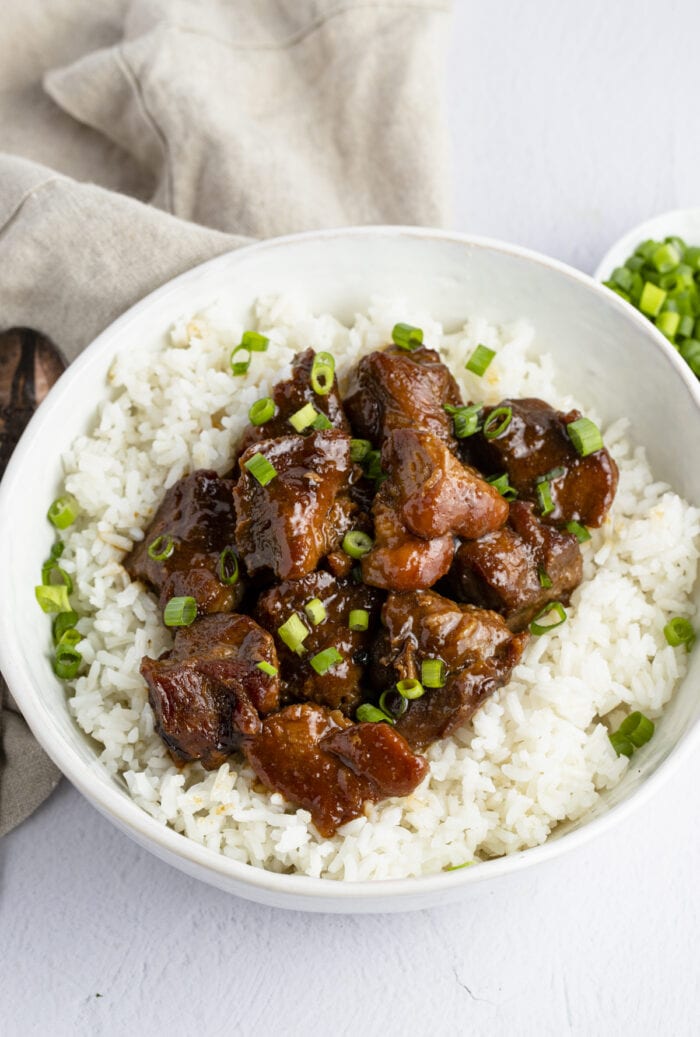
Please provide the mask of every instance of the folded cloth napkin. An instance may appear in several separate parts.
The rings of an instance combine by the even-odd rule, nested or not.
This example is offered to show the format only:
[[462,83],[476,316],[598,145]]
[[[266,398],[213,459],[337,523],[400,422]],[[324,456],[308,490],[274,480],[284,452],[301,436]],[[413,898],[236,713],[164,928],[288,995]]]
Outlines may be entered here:
[[[446,220],[447,160],[443,88],[445,14],[450,4],[436,0],[238,0],[100,0],[24,0],[6,15],[0,47],[0,140],[9,139],[24,157],[0,155],[0,329],[26,325],[47,334],[70,361],[118,314],[176,274],[250,239],[312,228],[374,222],[442,225]],[[33,740],[0,680],[5,702],[0,785],[0,834],[10,830],[37,806],[56,784],[58,773]],[[31,160],[51,156],[52,169]],[[26,53],[36,81],[27,81]]]

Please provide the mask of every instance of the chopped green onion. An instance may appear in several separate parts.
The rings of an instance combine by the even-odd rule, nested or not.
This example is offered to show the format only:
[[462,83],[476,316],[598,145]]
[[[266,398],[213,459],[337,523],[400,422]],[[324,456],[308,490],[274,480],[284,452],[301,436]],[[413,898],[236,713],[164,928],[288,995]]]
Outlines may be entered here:
[[629,292],[632,286],[633,280],[633,272],[626,267],[619,267],[613,270],[611,281],[625,292]]
[[332,423],[325,414],[319,412],[312,423],[311,427],[316,430],[321,431],[325,431],[333,428],[334,427]]
[[304,606],[304,610],[313,625],[317,626],[325,620],[327,616],[325,607],[319,598],[313,598]]
[[309,631],[303,622],[297,614],[293,613],[277,630],[278,635],[285,645],[293,651],[300,655],[304,654],[306,650],[303,645],[303,641],[308,637]]
[[163,614],[163,620],[165,625],[169,627],[175,627],[190,626],[194,621],[197,615],[197,604],[195,599],[190,596],[177,596],[171,598],[166,605]]
[[688,619],[681,617],[673,617],[664,627],[664,635],[668,644],[673,647],[685,645],[687,651],[690,651],[696,639],[696,635],[692,625]]
[[370,450],[366,455],[364,461],[364,469],[366,477],[375,480],[383,480],[386,476],[381,467],[381,452],[378,450]]
[[548,481],[544,480],[536,484],[536,491],[540,507],[540,512],[543,517],[554,510],[554,504],[551,495],[550,485]]
[[700,342],[696,339],[688,339],[680,345],[679,350],[680,354],[689,366],[695,375],[700,379]]
[[425,692],[423,685],[416,679],[405,679],[396,683],[395,688],[403,698],[410,700],[414,700],[422,697]]
[[421,666],[421,683],[426,688],[439,688],[444,686],[445,682],[445,665],[443,660],[432,658],[423,660]]
[[419,328],[406,323],[396,323],[392,330],[392,340],[395,345],[402,349],[409,351],[414,351],[423,343],[423,330]]
[[508,428],[512,419],[512,409],[508,406],[494,408],[484,421],[483,428],[483,433],[484,437],[490,440],[500,437]]
[[248,415],[251,423],[256,426],[260,426],[270,420],[275,415],[275,403],[271,397],[262,397],[251,405]]
[[479,344],[465,365],[466,370],[471,372],[478,376],[482,376],[488,368],[496,354],[494,350]]
[[289,422],[297,432],[301,433],[307,428],[312,425],[318,413],[313,404],[308,403],[289,417]]
[[[58,563],[55,558],[50,558],[42,565],[41,576],[43,585],[55,585],[59,582],[65,584],[69,596],[73,590],[73,582],[71,577]],[[58,576],[58,581],[54,580],[54,576]]]
[[54,526],[59,529],[65,529],[73,523],[79,514],[79,507],[75,498],[71,494],[66,494],[53,501],[48,510],[47,517]]
[[73,645],[67,644],[57,646],[55,659],[53,667],[56,674],[60,679],[71,679],[77,676],[83,657]]
[[62,613],[71,611],[68,593],[68,589],[65,584],[48,586],[43,584],[35,587],[35,594],[37,601],[42,609],[46,613]]
[[379,708],[386,714],[398,718],[404,715],[408,708],[408,701],[396,692],[395,689],[387,689],[381,693],[379,700]]
[[390,724],[394,724],[394,720],[382,710],[368,703],[364,703],[358,707],[355,714],[356,718],[359,722],[367,722],[371,723],[386,722]]
[[276,667],[264,660],[262,660],[256,664],[257,668],[265,674],[269,676],[275,676],[279,673]]
[[543,567],[538,567],[538,577],[541,588],[548,589],[553,586],[551,578]]
[[266,486],[278,474],[274,467],[262,454],[258,452],[245,462],[244,466],[257,481],[262,486]]
[[161,534],[150,543],[147,549],[148,557],[157,562],[163,561],[169,558],[173,553],[175,549],[175,542],[172,536],[165,534]]
[[[678,312],[662,311],[656,319],[655,323],[658,329],[670,340],[674,340],[681,321],[681,316]],[[692,319],[690,318],[682,318],[684,319]]]
[[52,631],[54,643],[58,644],[66,632],[74,627],[79,618],[78,614],[72,610],[59,612],[54,619]]
[[446,872],[450,872],[470,867],[476,864],[476,861],[468,861],[461,864],[456,865],[452,865],[446,866],[443,870]]
[[363,461],[372,448],[370,441],[363,439],[353,439],[350,440],[350,457],[353,462],[358,463]]
[[65,646],[73,647],[79,643],[83,638],[81,634],[74,628],[70,628],[66,630],[57,644],[57,650],[62,647],[67,647]]
[[676,269],[681,261],[681,254],[672,244],[664,243],[655,249],[651,257],[651,262],[660,274],[665,274]]
[[472,405],[458,407],[450,405],[443,405],[443,409],[453,417],[453,429],[455,437],[460,439],[467,438],[477,432],[480,426],[480,417],[482,408],[482,404],[470,404]]
[[668,293],[664,290],[658,287],[650,281],[645,281],[641,295],[639,305],[640,310],[647,315],[655,318],[660,312]]
[[686,315],[681,317],[677,332],[677,336],[680,338],[688,338],[692,337],[696,323],[692,316]]
[[566,468],[562,466],[559,466],[552,469],[543,476],[543,479],[550,482],[555,480],[565,475],[566,473]]
[[310,382],[314,392],[320,395],[327,395],[331,390],[333,384],[335,369],[335,359],[329,352],[320,352],[315,357],[312,366],[310,377]]
[[485,480],[490,484],[507,500],[513,500],[517,498],[518,494],[514,487],[510,485],[507,472],[502,474],[489,477]]
[[567,434],[576,450],[581,457],[585,457],[603,448],[603,438],[598,428],[589,418],[583,417],[566,425]]
[[355,609],[350,611],[348,625],[350,630],[358,632],[367,630],[369,625],[369,612],[364,609]]
[[373,540],[369,535],[359,530],[355,530],[346,534],[342,542],[342,549],[352,558],[359,559],[368,553],[373,547]]
[[60,558],[64,551],[65,546],[63,542],[57,540],[52,546],[50,552],[51,558],[56,559]]
[[623,755],[630,757],[636,749],[641,747],[650,741],[653,736],[655,729],[655,724],[639,711],[635,711],[623,721],[617,731],[610,734],[609,738],[618,756]]
[[566,523],[565,528],[568,532],[575,536],[579,543],[583,543],[591,539],[591,534],[585,526],[573,520]]
[[317,674],[323,676],[332,668],[339,663],[343,661],[343,657],[334,646],[321,651],[309,659],[310,664]]
[[228,546],[221,551],[217,565],[217,575],[221,583],[225,585],[233,585],[238,581],[239,575],[239,567],[238,558],[233,547]]
[[[251,361],[253,352],[266,352],[270,340],[265,336],[256,332],[249,331],[245,331],[242,336],[241,342],[233,350],[230,357],[230,363],[232,371],[234,375],[242,375],[248,372]],[[240,353],[246,353],[248,357],[238,361],[234,358]]]
[[[563,606],[560,602],[556,601],[547,604],[537,612],[530,624],[529,629],[532,634],[538,636],[542,635],[562,625],[567,620],[567,615]],[[554,623],[542,624],[537,621],[542,618],[549,615],[551,613],[555,613],[558,618]]]

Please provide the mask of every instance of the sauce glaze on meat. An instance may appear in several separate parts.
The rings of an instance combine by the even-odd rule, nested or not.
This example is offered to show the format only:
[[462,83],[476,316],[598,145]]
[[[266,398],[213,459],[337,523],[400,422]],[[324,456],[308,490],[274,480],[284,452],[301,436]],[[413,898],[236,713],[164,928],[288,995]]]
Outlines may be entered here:
[[[232,753],[242,753],[261,782],[307,810],[322,837],[364,812],[367,803],[410,794],[428,773],[428,763],[419,753],[466,722],[491,693],[508,681],[528,639],[527,623],[550,602],[568,603],[583,574],[577,538],[562,528],[569,520],[599,526],[612,503],[617,483],[617,466],[604,448],[581,459],[565,431],[579,413],[561,414],[540,400],[505,400],[513,415],[509,426],[493,439],[478,432],[458,440],[447,409],[463,406],[457,384],[436,351],[423,346],[411,352],[392,345],[360,359],[343,402],[336,379],[321,396],[311,387],[312,349],[296,356],[290,377],[273,388],[275,412],[267,422],[244,429],[228,479],[206,471],[192,472],[168,490],[143,540],[124,560],[129,574],[158,594],[162,607],[174,596],[193,596],[198,615],[191,626],[177,629],[172,650],[141,662],[159,732],[176,762],[196,761],[215,769]],[[407,702],[398,684],[421,680],[424,662],[440,665],[443,679]],[[296,432],[288,419],[309,402],[333,427]],[[364,471],[351,457],[353,435],[381,451],[381,466]],[[505,472],[520,498],[509,504],[487,478]],[[235,550],[240,574],[233,584],[222,578],[220,557]],[[537,483],[549,478],[554,508],[545,515],[538,507]],[[147,549],[157,537],[171,537],[176,548],[160,562]],[[273,477],[261,484],[250,464],[257,453],[274,467]]]

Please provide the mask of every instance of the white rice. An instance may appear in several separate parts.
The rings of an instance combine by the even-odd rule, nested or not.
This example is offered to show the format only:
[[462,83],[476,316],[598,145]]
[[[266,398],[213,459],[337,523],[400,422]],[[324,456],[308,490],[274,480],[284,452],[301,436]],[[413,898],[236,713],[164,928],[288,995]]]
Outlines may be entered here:
[[[686,670],[686,652],[666,644],[662,628],[672,615],[691,616],[690,592],[696,576],[700,513],[651,476],[643,451],[626,441],[624,418],[604,430],[606,443],[620,466],[620,486],[612,513],[583,547],[585,580],[574,595],[566,623],[548,635],[532,639],[509,684],[491,698],[462,731],[429,749],[430,774],[410,797],[384,801],[347,825],[332,839],[321,839],[306,812],[263,790],[246,764],[235,758],[212,773],[195,764],[177,769],[157,735],[139,665],[143,654],[157,655],[171,645],[154,599],[138,584],[131,583],[120,563],[125,551],[140,539],[165,490],[186,472],[206,466],[225,471],[251,403],[289,373],[294,352],[310,345],[335,354],[341,379],[360,356],[387,342],[394,322],[405,319],[424,328],[426,343],[439,348],[469,397],[494,402],[505,396],[539,396],[567,410],[577,402],[561,394],[550,357],[533,350],[533,329],[523,322],[500,328],[474,317],[458,334],[443,335],[440,323],[403,301],[379,300],[348,329],[329,315],[313,316],[299,300],[284,298],[261,299],[256,309],[260,329],[272,340],[266,355],[254,354],[248,376],[232,381],[227,358],[241,332],[215,311],[179,322],[157,350],[134,350],[114,363],[108,400],[101,405],[93,433],[78,440],[64,458],[67,487],[83,509],[80,521],[67,532],[62,563],[74,576],[86,673],[75,681],[69,707],[79,726],[97,741],[100,762],[114,775],[121,775],[135,801],[156,819],[215,851],[255,866],[349,881],[412,876],[537,845],[562,821],[579,819],[622,777],[629,763],[613,751],[607,733],[632,708],[657,718]],[[464,361],[479,341],[498,351],[484,379],[465,372]]]

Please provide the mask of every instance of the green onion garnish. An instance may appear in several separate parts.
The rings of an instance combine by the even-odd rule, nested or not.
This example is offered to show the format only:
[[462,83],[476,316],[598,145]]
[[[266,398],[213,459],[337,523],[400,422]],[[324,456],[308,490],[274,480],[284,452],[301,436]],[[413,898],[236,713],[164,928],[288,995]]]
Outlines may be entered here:
[[256,664],[257,668],[265,674],[269,676],[276,676],[278,672],[277,668],[271,664],[264,660],[262,660]]
[[[62,582],[66,587],[69,595],[73,592],[73,582],[71,577],[64,569],[60,567],[56,559],[50,558],[42,565],[41,576],[43,585],[55,585]],[[54,577],[58,577],[57,581]]]
[[609,735],[610,741],[618,756],[623,755],[631,757],[635,750],[646,744],[654,736],[655,724],[640,712],[636,710],[623,721],[617,731]]
[[313,404],[308,403],[289,417],[289,422],[299,434],[312,425],[318,414]]
[[380,709],[368,703],[364,703],[357,708],[355,716],[359,722],[367,722],[371,723],[386,722],[390,724],[394,724],[394,719]]
[[299,655],[303,655],[306,650],[303,645],[303,641],[308,637],[309,631],[303,622],[297,614],[293,613],[277,630],[278,635],[286,646]]
[[573,520],[566,523],[565,528],[568,532],[574,535],[579,543],[583,543],[591,539],[591,535],[587,528],[576,521]]
[[59,529],[65,529],[73,523],[79,514],[79,507],[75,498],[71,494],[66,494],[53,501],[48,510],[47,517],[54,526]]
[[571,441],[577,452],[581,457],[585,457],[603,448],[603,438],[598,428],[589,418],[583,417],[568,424],[565,429]]
[[260,453],[255,453],[249,460],[245,462],[244,466],[257,481],[262,486],[266,486],[278,474],[273,465]]
[[482,404],[473,404],[466,406],[443,405],[443,409],[453,417],[453,429],[455,437],[460,439],[469,437],[477,432],[480,426],[480,417],[482,408]]
[[484,437],[490,440],[500,437],[508,428],[512,419],[512,409],[508,406],[494,408],[484,421],[483,428],[483,433]]
[[[253,352],[266,352],[270,340],[265,336],[256,332],[250,331],[245,331],[242,336],[241,342],[233,350],[230,357],[230,363],[233,375],[242,375],[247,373],[251,362]],[[248,354],[242,359],[234,359],[240,354]]]
[[651,256],[651,261],[653,265],[660,274],[665,274],[676,269],[681,261],[681,254],[671,243],[664,243],[655,249]]
[[681,617],[674,617],[665,625],[663,630],[667,643],[673,647],[685,645],[687,651],[690,651],[696,639],[696,635],[692,625],[688,619]]
[[404,715],[408,708],[408,701],[404,698],[396,693],[395,689],[387,689],[381,693],[379,700],[379,708],[386,714],[393,717],[398,718]]
[[363,439],[353,439],[350,440],[350,457],[353,462],[358,463],[363,461],[372,448],[370,441]]
[[68,644],[66,645],[59,645],[56,650],[55,660],[53,666],[54,671],[60,679],[72,679],[78,674],[82,661],[82,656],[73,645]]
[[495,351],[483,345],[479,344],[467,362],[465,368],[478,376],[483,376],[495,356]]
[[43,584],[35,587],[35,594],[37,601],[42,609],[46,613],[66,613],[71,611],[68,593],[68,589],[65,584],[48,586]]
[[[529,626],[530,632],[534,635],[539,636],[545,634],[566,622],[567,615],[563,605],[559,602],[555,601],[547,604],[537,612]],[[552,613],[556,614],[558,618],[555,622],[544,624],[539,623],[538,620]]]
[[319,412],[312,423],[311,427],[316,430],[321,431],[329,430],[333,428],[333,424],[324,413]]
[[543,517],[554,510],[554,504],[552,500],[549,481],[544,480],[536,484],[536,490],[538,499],[540,506],[540,512]]
[[348,625],[350,630],[358,632],[367,630],[369,625],[369,612],[364,609],[355,609],[350,611]]
[[381,452],[378,450],[370,450],[366,455],[364,461],[364,469],[366,477],[375,480],[382,480],[386,477],[381,466]]
[[414,351],[423,343],[423,330],[419,328],[406,323],[396,323],[392,330],[392,340],[395,345],[402,349],[409,351]]
[[222,550],[217,563],[217,575],[221,583],[225,585],[233,585],[238,581],[239,575],[239,567],[238,558],[233,547],[229,546]]
[[191,626],[197,615],[197,604],[195,599],[190,596],[177,596],[170,599],[166,605],[163,614],[163,620],[165,625],[169,627]]
[[160,562],[169,558],[173,553],[175,549],[175,542],[172,536],[166,534],[162,534],[154,539],[149,545],[147,549],[147,554],[153,561]]
[[73,647],[79,643],[83,638],[77,629],[71,627],[71,628],[66,629],[57,643],[57,649],[63,646],[69,646]]
[[273,417],[275,413],[275,403],[271,397],[263,397],[252,404],[248,414],[250,422],[255,426],[259,426],[265,423]]
[[396,683],[395,688],[403,698],[410,700],[414,700],[422,697],[425,692],[423,685],[416,679],[405,679]]
[[323,676],[333,667],[343,661],[343,657],[334,646],[323,650],[309,659],[310,664],[317,674]]
[[513,500],[517,498],[518,494],[514,487],[510,485],[507,472],[502,474],[489,477],[486,481],[492,485],[506,500]]
[[639,309],[648,316],[653,317],[658,316],[667,297],[667,292],[649,281],[645,281],[639,302]]
[[51,558],[56,559],[60,558],[64,551],[65,547],[64,543],[60,541],[56,541],[52,546],[50,552]]
[[54,619],[52,631],[54,643],[58,644],[64,635],[68,630],[73,628],[78,621],[79,617],[76,611],[70,610],[58,613]]
[[327,616],[325,607],[319,598],[313,598],[304,606],[304,610],[313,625],[317,626],[325,620]]
[[423,660],[421,666],[421,683],[426,688],[439,688],[444,686],[445,682],[445,663],[440,659],[436,659],[432,658]]
[[555,480],[565,475],[566,473],[566,468],[562,466],[559,466],[552,469],[546,473],[542,478],[550,482]]
[[368,553],[373,547],[373,541],[371,537],[363,532],[356,530],[346,534],[342,542],[342,549],[352,558],[359,559]]
[[331,390],[333,384],[335,369],[335,359],[329,352],[320,352],[315,357],[312,366],[310,377],[310,382],[314,392],[320,395],[327,395]]
[[450,872],[454,871],[459,870],[473,866],[477,862],[473,861],[468,861],[463,863],[455,865],[451,865],[447,866],[443,869],[446,872]]
[[541,588],[548,589],[553,586],[551,578],[543,567],[538,567],[538,577]]

